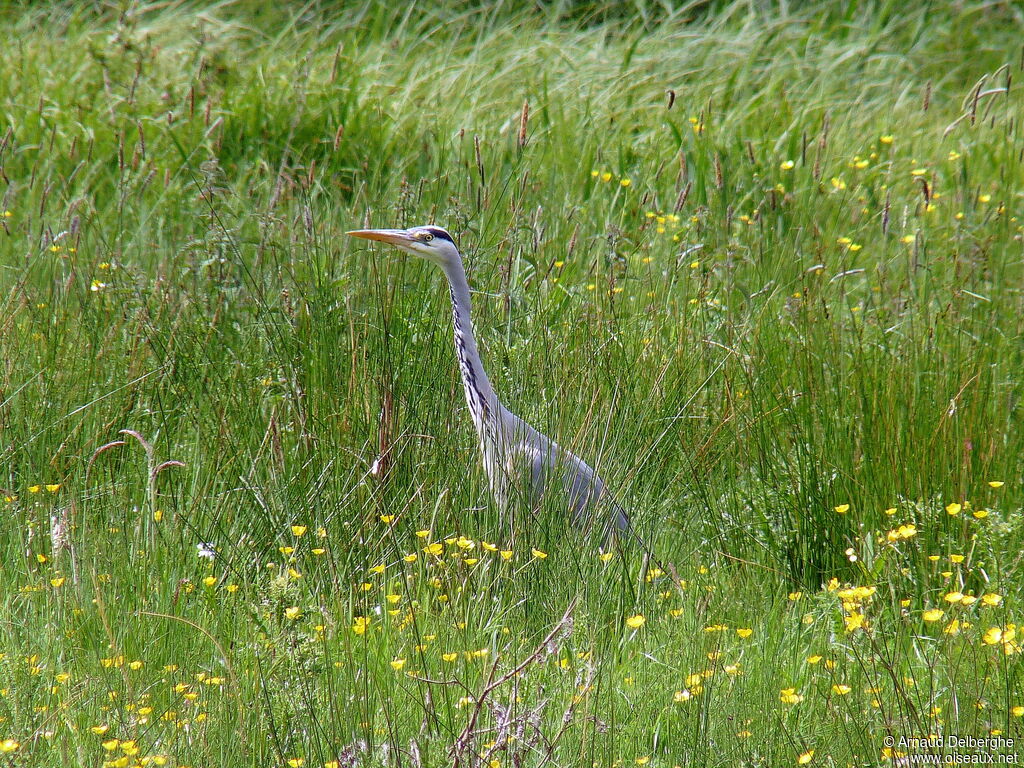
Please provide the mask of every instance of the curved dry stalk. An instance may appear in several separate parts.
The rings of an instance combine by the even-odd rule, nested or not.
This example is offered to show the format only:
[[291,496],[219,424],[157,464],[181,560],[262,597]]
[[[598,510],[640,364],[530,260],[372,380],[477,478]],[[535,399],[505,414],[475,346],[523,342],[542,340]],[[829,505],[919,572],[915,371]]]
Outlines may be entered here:
[[472,739],[477,721],[489,695],[496,689],[518,675],[541,656],[569,621],[579,599],[574,597],[561,618],[535,650],[514,668],[499,678],[495,678],[500,657],[495,659],[484,688],[476,699],[473,710],[467,723],[453,745],[452,750],[453,768],[458,768],[462,764],[463,756]]
[[94,462],[99,455],[115,447],[125,446],[127,441],[121,440],[117,440],[108,443],[96,449],[90,459],[87,466],[86,474],[87,478]]

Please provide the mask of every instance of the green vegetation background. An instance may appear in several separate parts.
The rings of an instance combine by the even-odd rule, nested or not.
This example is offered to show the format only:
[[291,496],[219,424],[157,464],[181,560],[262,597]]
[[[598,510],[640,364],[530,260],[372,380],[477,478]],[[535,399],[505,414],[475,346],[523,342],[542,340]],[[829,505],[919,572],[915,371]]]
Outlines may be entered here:
[[[1024,143],[1020,89],[1024,16],[1016,3],[561,3],[239,3],[5,3],[0,78],[0,765],[147,765],[868,765],[892,759],[884,738],[936,734],[1020,737],[1024,705],[1016,628],[1021,590]],[[552,509],[500,519],[486,488],[451,349],[447,292],[431,265],[344,238],[346,229],[432,222],[452,230],[468,260],[478,338],[493,383],[510,408],[599,466],[658,557],[645,578],[635,546],[606,558]]]

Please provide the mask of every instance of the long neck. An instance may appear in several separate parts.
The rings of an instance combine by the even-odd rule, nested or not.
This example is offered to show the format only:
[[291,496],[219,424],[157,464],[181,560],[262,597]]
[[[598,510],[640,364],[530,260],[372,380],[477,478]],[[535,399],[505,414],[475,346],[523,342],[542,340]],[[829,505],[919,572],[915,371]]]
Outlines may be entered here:
[[468,405],[477,431],[482,433],[485,424],[494,420],[500,405],[482,365],[475,340],[470,314],[471,305],[470,294],[464,268],[460,260],[443,267],[449,282],[452,305],[455,349],[463,382]]

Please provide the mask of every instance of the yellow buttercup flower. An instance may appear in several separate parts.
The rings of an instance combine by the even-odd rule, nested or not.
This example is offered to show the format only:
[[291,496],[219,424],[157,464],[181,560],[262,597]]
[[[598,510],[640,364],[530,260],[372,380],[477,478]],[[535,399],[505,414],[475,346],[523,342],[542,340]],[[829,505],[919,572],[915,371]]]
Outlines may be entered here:
[[998,627],[990,627],[984,634],[982,640],[986,644],[991,645],[995,645],[1002,641],[1003,637],[1003,630]]
[[803,695],[797,693],[795,688],[783,688],[780,693],[780,702],[788,704],[793,704],[800,703],[804,699]]
[[641,614],[637,614],[627,618],[625,622],[627,626],[632,629],[638,629],[644,625],[647,619]]
[[865,618],[863,614],[855,611],[844,617],[844,621],[847,632],[853,632],[864,627]]

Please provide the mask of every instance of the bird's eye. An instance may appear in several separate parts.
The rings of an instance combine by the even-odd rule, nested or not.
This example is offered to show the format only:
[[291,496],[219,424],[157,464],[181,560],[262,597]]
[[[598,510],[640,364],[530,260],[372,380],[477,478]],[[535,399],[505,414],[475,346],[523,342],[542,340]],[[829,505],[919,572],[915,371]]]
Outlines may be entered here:
[[433,240],[434,236],[429,233],[427,233],[423,235],[422,240],[425,242],[429,242]]

